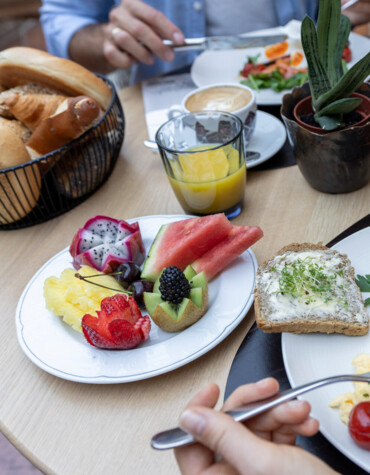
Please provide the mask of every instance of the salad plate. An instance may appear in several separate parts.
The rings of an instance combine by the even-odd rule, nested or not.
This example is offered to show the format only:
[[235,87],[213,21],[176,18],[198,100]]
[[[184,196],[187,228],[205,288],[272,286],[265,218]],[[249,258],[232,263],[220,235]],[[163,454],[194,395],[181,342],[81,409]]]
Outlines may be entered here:
[[[196,86],[200,87],[218,83],[234,83],[239,84],[241,80],[240,73],[248,57],[254,57],[260,54],[259,61],[262,63],[267,61],[264,54],[265,48],[259,47],[257,48],[249,48],[245,50],[234,50],[206,51],[197,56],[191,68],[191,77]],[[370,40],[367,38],[358,34],[350,33],[349,39],[352,52],[352,60],[348,64],[349,68],[365,55],[366,55],[370,48]],[[288,90],[277,92],[271,89],[262,89],[256,92],[256,100],[258,105],[281,105],[283,95],[290,91]],[[291,52],[298,51],[302,51],[299,40],[295,35],[288,38],[289,47],[287,54]],[[253,32],[253,34],[276,34],[284,32],[284,27],[270,29]]]
[[[298,334],[282,333],[282,349],[284,364],[289,381],[293,388],[312,380],[339,374],[351,374],[354,370],[352,363],[353,358],[361,353],[370,353],[370,333],[364,336],[354,337],[337,334],[328,335],[324,334]],[[317,418],[320,423],[320,431],[333,445],[357,465],[370,472],[370,459],[369,452],[357,446],[351,438],[347,427],[340,419],[338,410],[329,407],[330,402],[339,395],[354,391],[353,383],[341,383],[336,385],[324,387],[303,397],[311,404],[313,417]],[[342,253],[347,254],[355,270],[355,274],[363,275],[370,273],[370,226],[338,242],[333,248]],[[363,293],[364,299],[369,297],[369,293]]]
[[[72,259],[67,248],[55,255],[36,272],[24,290],[17,306],[15,318],[18,342],[26,355],[33,363],[46,372],[63,379],[84,383],[105,384],[130,382],[153,377],[181,367],[205,354],[226,338],[231,332],[245,317],[254,300],[253,292],[256,272],[258,265],[253,251],[249,249],[240,256],[209,284],[209,301],[207,313],[195,324],[180,333],[166,333],[153,323],[149,338],[135,349],[118,351],[100,350],[88,344],[82,335],[63,322],[61,318],[46,309],[43,294],[44,279],[53,275],[58,277],[65,268],[72,267]],[[145,248],[147,253],[161,225],[188,218],[186,215],[167,215],[165,216],[147,216],[126,221],[139,223]]]

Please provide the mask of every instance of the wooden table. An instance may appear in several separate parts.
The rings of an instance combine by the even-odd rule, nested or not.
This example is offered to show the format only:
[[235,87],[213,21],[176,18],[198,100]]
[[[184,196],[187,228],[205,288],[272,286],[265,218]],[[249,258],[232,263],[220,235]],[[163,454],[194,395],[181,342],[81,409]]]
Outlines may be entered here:
[[[31,363],[23,353],[17,342],[14,318],[17,302],[25,286],[34,273],[51,257],[69,244],[74,231],[93,215],[98,214],[127,218],[158,214],[175,214],[183,213],[169,186],[159,156],[144,148],[143,141],[147,136],[140,87],[135,86],[122,91],[121,96],[127,123],[124,147],[113,174],[106,184],[84,203],[66,214],[40,225],[15,231],[0,231],[1,292],[0,313],[2,318],[0,354],[0,429],[27,458],[44,472],[63,474],[173,474],[178,472],[172,452],[156,452],[151,449],[149,443],[151,436],[156,432],[177,424],[179,414],[190,397],[209,381],[214,381],[224,388],[232,360],[241,342],[254,320],[253,308],[243,321],[224,342],[204,356],[184,367],[159,377],[134,383],[111,385],[87,385],[62,380],[47,374]],[[295,241],[327,242],[354,222],[369,213],[370,183],[358,192],[342,195],[330,195],[317,192],[308,185],[296,166],[274,170],[248,173],[244,210],[233,224],[260,225],[266,236],[252,248],[259,262],[269,257],[282,246]]]

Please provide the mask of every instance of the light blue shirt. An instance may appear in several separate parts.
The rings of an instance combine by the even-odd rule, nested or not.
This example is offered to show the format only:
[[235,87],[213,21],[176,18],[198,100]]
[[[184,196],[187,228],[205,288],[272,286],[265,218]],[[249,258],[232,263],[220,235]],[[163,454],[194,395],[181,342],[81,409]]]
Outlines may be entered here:
[[[42,24],[47,45],[49,52],[57,56],[68,58],[68,49],[70,40],[76,31],[88,25],[107,22],[110,10],[121,3],[120,0],[43,0],[43,5],[40,10]],[[145,2],[163,13],[182,30],[186,37],[201,37],[206,35],[206,0],[149,0]],[[318,0],[275,0],[273,4],[275,8],[276,25],[266,25],[261,27],[284,25],[291,19],[301,20],[306,13],[315,19]],[[196,51],[186,53],[177,53],[174,61],[170,63],[157,59],[153,65],[148,66],[143,64],[139,64],[133,68],[131,82],[136,82],[149,77],[166,73],[190,65],[196,56]],[[248,15],[248,0],[245,0],[246,8],[235,13],[239,15]],[[246,27],[245,31],[256,29],[252,27]],[[229,0],[228,5],[232,6],[232,0]]]

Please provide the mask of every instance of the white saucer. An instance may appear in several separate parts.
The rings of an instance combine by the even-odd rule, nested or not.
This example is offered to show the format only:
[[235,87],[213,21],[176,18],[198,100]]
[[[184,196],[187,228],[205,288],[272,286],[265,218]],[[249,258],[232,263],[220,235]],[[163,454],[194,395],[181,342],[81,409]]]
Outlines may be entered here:
[[286,140],[286,130],[284,124],[278,119],[272,115],[262,111],[257,111],[256,125],[255,130],[249,143],[246,150],[246,152],[253,151],[260,153],[260,157],[253,160],[247,160],[247,169],[252,168],[266,161],[277,153],[283,146]]

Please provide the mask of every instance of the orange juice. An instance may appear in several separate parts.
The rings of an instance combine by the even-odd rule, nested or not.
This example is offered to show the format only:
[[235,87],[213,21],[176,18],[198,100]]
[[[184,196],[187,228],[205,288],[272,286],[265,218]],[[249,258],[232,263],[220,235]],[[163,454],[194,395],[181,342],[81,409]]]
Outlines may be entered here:
[[243,202],[246,183],[246,169],[244,157],[239,158],[239,152],[230,145],[213,150],[201,151],[215,145],[214,144],[189,150],[189,152],[199,151],[201,153],[184,153],[179,155],[179,162],[172,167],[173,175],[168,177],[172,187],[178,200],[185,211],[196,214],[210,214],[225,211]]

